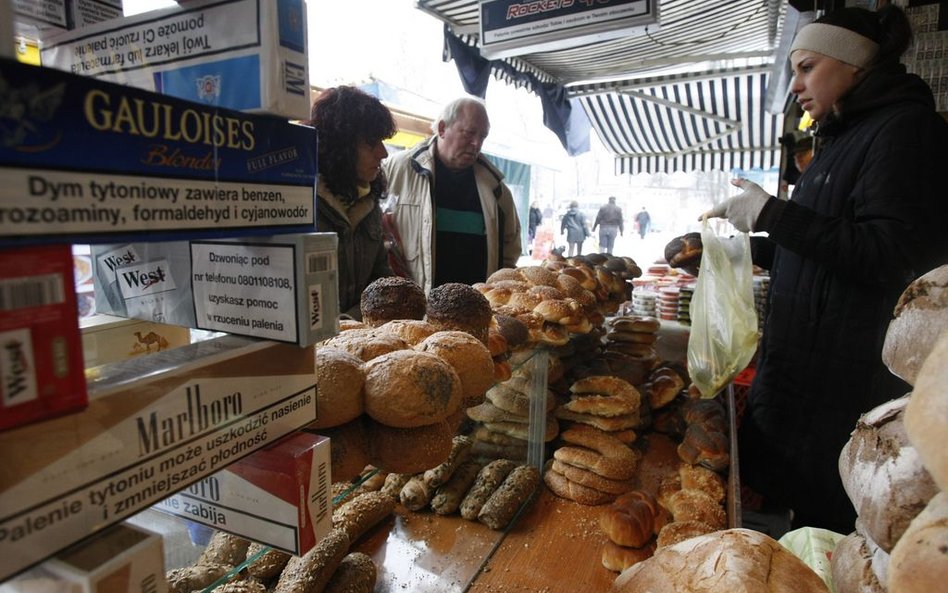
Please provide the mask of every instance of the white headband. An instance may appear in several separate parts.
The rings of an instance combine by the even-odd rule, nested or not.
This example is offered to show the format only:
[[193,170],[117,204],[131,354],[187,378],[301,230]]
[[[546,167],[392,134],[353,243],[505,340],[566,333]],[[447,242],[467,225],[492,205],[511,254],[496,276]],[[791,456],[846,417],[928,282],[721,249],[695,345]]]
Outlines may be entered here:
[[843,27],[821,23],[810,23],[801,29],[795,38],[790,49],[790,55],[797,50],[813,51],[861,68],[866,68],[877,54],[880,45],[864,36]]

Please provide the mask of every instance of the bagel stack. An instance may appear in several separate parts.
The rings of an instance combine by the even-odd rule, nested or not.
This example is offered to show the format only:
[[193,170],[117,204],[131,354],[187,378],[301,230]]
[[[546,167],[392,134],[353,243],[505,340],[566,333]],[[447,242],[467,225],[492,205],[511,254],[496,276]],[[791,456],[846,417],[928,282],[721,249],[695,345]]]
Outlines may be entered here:
[[634,385],[641,385],[658,362],[658,358],[654,348],[660,324],[659,320],[653,317],[629,315],[617,317],[610,321],[603,342],[603,356],[612,370]]

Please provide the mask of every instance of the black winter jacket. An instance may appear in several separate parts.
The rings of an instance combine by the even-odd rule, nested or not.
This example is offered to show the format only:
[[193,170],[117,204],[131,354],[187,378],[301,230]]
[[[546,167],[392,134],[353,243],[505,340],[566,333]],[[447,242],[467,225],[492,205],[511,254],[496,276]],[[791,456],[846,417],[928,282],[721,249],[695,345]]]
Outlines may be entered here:
[[910,388],[891,374],[881,361],[882,343],[898,297],[911,280],[948,260],[945,171],[948,162],[948,124],[935,113],[931,92],[922,80],[897,65],[871,72],[847,97],[839,115],[820,123],[817,154],[798,182],[789,203],[771,199],[757,224],[769,232],[771,252],[755,242],[755,262],[770,269],[772,280],[758,366],[740,436],[742,479],[772,500],[795,509],[799,525],[818,526],[849,534],[856,513],[843,490],[837,465],[839,454],[860,415],[886,400],[906,394]]

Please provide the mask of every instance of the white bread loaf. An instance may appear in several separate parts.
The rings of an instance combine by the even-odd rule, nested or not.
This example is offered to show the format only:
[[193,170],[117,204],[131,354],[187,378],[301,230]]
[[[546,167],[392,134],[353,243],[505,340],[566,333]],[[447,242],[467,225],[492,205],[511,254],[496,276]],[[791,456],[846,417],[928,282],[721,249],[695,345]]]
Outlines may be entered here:
[[883,361],[892,372],[912,385],[916,384],[918,371],[934,345],[941,331],[948,327],[948,263],[927,273],[912,282],[903,292],[894,310],[894,318],[890,323],[886,334],[882,355]]
[[893,593],[933,593],[937,591],[944,591],[948,582],[948,493],[940,492],[931,500],[929,504],[912,522],[891,553],[888,578],[888,590]]
[[886,593],[887,589],[879,579],[873,567],[873,554],[868,540],[857,531],[852,533],[838,542],[831,556],[831,572],[836,593]]
[[879,405],[860,417],[849,441],[844,445],[839,458],[839,469],[842,483],[854,506],[868,536],[887,552],[891,550],[911,521],[937,492],[938,488],[924,466],[916,450],[909,441],[903,421],[905,409],[909,401],[909,395]]
[[631,566],[619,575],[609,590],[613,593],[828,593],[827,586],[815,572],[774,539],[760,532],[737,528],[696,537],[657,550],[652,558]]
[[941,490],[948,491],[948,449],[945,445],[945,437],[948,426],[948,327],[942,333],[919,373],[911,399],[906,408],[904,422],[908,437],[917,450],[923,464]]

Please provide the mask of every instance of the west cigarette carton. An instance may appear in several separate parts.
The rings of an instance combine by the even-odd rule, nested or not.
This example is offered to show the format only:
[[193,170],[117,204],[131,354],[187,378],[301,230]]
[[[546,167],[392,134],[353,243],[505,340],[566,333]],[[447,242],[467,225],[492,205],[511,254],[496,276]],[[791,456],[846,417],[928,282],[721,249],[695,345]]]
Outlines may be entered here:
[[234,336],[227,336],[96,368],[89,382],[89,405],[84,411],[0,433],[0,449],[4,457],[0,469],[0,581],[40,561],[87,536],[136,513],[313,421],[316,414],[315,355],[313,349]]
[[194,328],[263,338],[307,346],[336,334],[338,330],[337,236],[333,233],[308,233],[241,240],[191,241],[97,245],[92,248],[96,310],[108,314]]
[[209,105],[250,112],[271,114],[291,119],[306,119],[310,112],[305,4],[303,0],[201,0],[170,8],[152,11],[114,21],[109,21],[44,37],[42,49],[42,65],[175,96]]
[[0,256],[0,430],[7,429],[80,410],[86,405],[87,397],[78,324],[73,259],[70,247],[66,244],[5,249]]
[[96,243],[132,240],[163,240],[315,231],[316,131],[276,118],[232,111],[0,58],[0,81],[4,87],[5,107],[0,114],[0,246],[28,243]]
[[327,535],[332,526],[332,514],[330,484],[330,445],[327,437],[298,432],[254,453],[157,504],[155,509],[193,521],[297,555],[305,554]]

